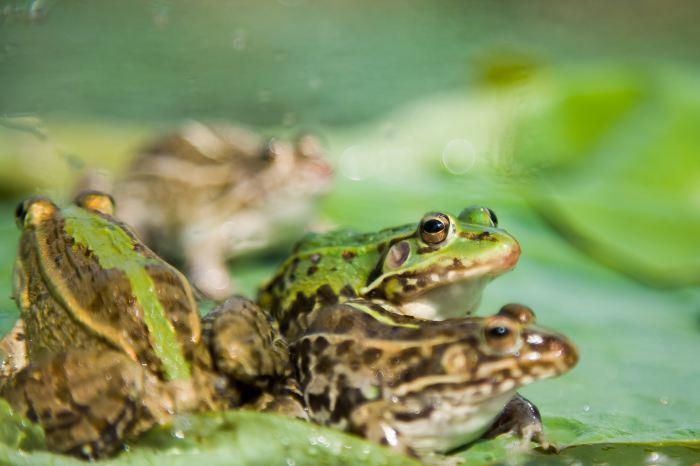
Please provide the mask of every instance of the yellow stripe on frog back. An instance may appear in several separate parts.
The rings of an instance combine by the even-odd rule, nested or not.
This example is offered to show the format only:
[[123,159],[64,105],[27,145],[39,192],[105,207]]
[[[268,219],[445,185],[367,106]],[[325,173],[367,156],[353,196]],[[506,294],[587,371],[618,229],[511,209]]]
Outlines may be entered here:
[[349,302],[346,304],[366,314],[383,324],[396,327],[411,328],[419,328],[418,324],[400,323],[395,321],[389,316],[381,313],[365,305],[355,302]]
[[[177,379],[186,379],[190,377],[190,369],[181,349],[174,329],[155,291],[155,284],[145,268],[149,264],[157,263],[135,252],[132,239],[117,225],[108,221],[100,216],[76,206],[70,206],[62,210],[66,233],[75,239],[76,243],[80,244],[91,251],[97,259],[101,267],[108,269],[114,268],[123,272],[129,281],[133,295],[143,312],[143,319],[149,331],[154,352],[163,364],[166,378],[170,380]],[[133,351],[126,342],[120,341],[118,345],[134,358]],[[94,323],[94,328],[100,329],[99,323]],[[60,296],[71,296],[67,292]]]

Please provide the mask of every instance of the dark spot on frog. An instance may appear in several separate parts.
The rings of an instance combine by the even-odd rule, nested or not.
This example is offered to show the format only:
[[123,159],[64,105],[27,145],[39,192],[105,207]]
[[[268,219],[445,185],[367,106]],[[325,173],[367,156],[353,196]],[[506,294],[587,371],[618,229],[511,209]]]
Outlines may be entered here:
[[420,358],[414,361],[416,362],[408,366],[396,377],[396,382],[400,384],[405,383],[431,375],[444,374],[444,369],[440,363],[435,361],[435,357],[429,357],[427,358]]
[[452,267],[456,269],[460,269],[464,268],[463,264],[460,259],[456,258],[453,258],[453,262]]
[[350,413],[360,404],[366,400],[360,389],[346,386],[348,385],[346,376],[342,373],[338,378],[337,384],[341,389],[338,395],[334,409],[331,415],[330,421],[333,423],[337,423],[344,419],[349,417]]
[[335,333],[343,334],[347,333],[353,328],[355,320],[352,316],[348,315],[343,315],[339,320],[333,329]]
[[291,282],[295,281],[296,277],[296,270],[300,262],[298,258],[294,258],[290,267],[289,270],[288,274],[289,282]]
[[307,297],[301,292],[297,292],[296,298],[285,317],[290,318],[304,314],[308,313],[314,306],[316,302],[316,296],[314,295]]
[[324,306],[332,305],[338,303],[338,297],[333,290],[329,284],[325,284],[317,290],[316,295],[319,299],[319,303]]
[[318,267],[314,265],[311,265],[307,270],[306,276],[311,276],[315,274],[315,273],[318,269]]
[[318,264],[318,263],[321,259],[322,256],[320,254],[316,253],[310,256],[310,258],[309,258],[312,264]]
[[331,272],[335,272],[337,271],[337,267],[334,266],[330,268],[329,271]]
[[328,407],[328,397],[324,394],[308,394],[307,396],[309,405],[312,411],[320,411]]
[[324,337],[320,336],[315,339],[313,346],[313,349],[314,353],[320,353],[324,351],[329,345],[329,344],[328,340]]
[[352,340],[345,340],[336,346],[336,355],[338,356],[342,356],[348,353],[354,343]]
[[316,374],[331,375],[334,365],[333,360],[329,357],[324,355],[324,356],[319,357],[314,367],[314,371]]
[[438,248],[429,246],[427,247],[422,247],[417,249],[417,253],[419,254],[423,254],[430,253],[435,251],[440,248]]
[[417,288],[415,285],[410,285],[404,285],[403,290],[406,292],[412,292],[418,289]]
[[380,254],[383,253],[386,247],[386,243],[384,242],[382,242],[377,245],[377,250]]
[[362,357],[364,364],[369,365],[374,363],[381,358],[383,353],[380,349],[374,348],[368,348],[362,353]]
[[356,255],[357,254],[352,251],[347,250],[342,253],[342,255],[343,259],[348,262],[351,262]]
[[351,298],[356,296],[355,290],[349,285],[345,285],[340,291],[340,295],[346,298]]
[[411,411],[395,412],[394,417],[397,421],[404,422],[409,422],[429,417],[433,410],[434,410],[434,406],[430,404],[426,404],[422,409],[415,411]]
[[398,355],[398,358],[403,361],[408,361],[413,358],[418,358],[422,355],[421,354],[420,350],[416,347],[413,347],[402,350]]
[[427,285],[427,280],[425,276],[424,275],[420,275],[417,277],[417,281],[416,283],[419,288],[425,288]]

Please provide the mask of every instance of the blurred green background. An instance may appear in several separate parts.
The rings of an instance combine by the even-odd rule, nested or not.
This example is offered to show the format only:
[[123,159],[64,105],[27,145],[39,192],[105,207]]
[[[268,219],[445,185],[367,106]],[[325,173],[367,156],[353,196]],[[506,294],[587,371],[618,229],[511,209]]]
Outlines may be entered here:
[[[560,2],[555,0],[475,2],[277,0],[269,2],[67,0],[63,1],[0,1],[0,330],[7,331],[17,317],[10,296],[11,271],[18,235],[11,216],[16,200],[38,192],[65,200],[77,178],[94,166],[118,171],[143,140],[188,118],[244,123],[268,135],[313,130],[322,137],[337,173],[335,189],[321,201],[321,215],[335,224],[367,230],[418,220],[425,211],[444,210],[456,213],[469,204],[485,204],[497,212],[502,226],[519,238],[524,252],[517,269],[488,286],[480,313],[494,313],[504,302],[519,301],[534,307],[540,323],[568,334],[579,346],[582,361],[570,374],[523,390],[541,409],[550,438],[566,448],[559,457],[527,456],[514,451],[506,440],[483,443],[461,454],[476,464],[493,462],[565,464],[692,464],[700,461],[700,145],[700,8],[695,1]],[[196,455],[212,464],[238,462],[280,463],[291,456],[251,440],[267,421],[247,420],[235,429],[221,419],[207,442],[182,445],[166,430],[116,460],[116,464],[145,464],[161,456]],[[249,295],[282,258],[274,255],[248,258],[233,265],[231,270]],[[305,427],[291,425],[288,442],[314,446],[300,451],[295,464],[357,460],[334,451],[324,452]],[[27,464],[59,459],[14,451],[25,434],[7,417],[2,417],[1,461]]]

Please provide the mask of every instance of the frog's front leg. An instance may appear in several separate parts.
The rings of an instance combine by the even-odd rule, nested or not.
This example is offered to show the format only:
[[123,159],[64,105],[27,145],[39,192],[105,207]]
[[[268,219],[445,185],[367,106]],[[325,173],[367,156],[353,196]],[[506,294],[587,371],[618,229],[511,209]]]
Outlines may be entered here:
[[234,383],[241,383],[261,389],[266,389],[271,382],[288,374],[290,370],[287,346],[270,316],[250,300],[240,297],[233,297],[218,306],[202,319],[202,338],[205,345],[210,349],[216,370],[225,375]]
[[180,241],[183,247],[186,272],[195,288],[211,300],[222,300],[231,296],[235,290],[235,286],[230,276],[226,262],[227,253],[224,240],[218,235],[212,234],[210,229],[219,230],[215,225],[197,224],[182,232]]
[[349,419],[348,431],[361,436],[369,440],[391,448],[396,451],[409,456],[419,457],[419,453],[416,451],[406,442],[401,433],[396,427],[396,423],[394,417],[394,412],[395,406],[385,400],[378,400],[371,402],[367,402],[353,409],[351,413],[348,413]]
[[112,351],[100,351],[74,350],[35,361],[11,377],[0,392],[16,412],[41,425],[45,432],[48,448],[53,451],[94,459],[111,454],[122,445],[123,441],[169,419],[168,411],[174,408],[167,403],[168,396],[163,396],[157,379],[123,353]]
[[24,321],[20,318],[13,328],[0,342],[0,389],[9,378],[18,372],[27,365],[27,353]]
[[538,408],[531,402],[517,393],[506,405],[487,431],[483,434],[482,438],[492,438],[505,433],[511,433],[522,438],[524,442],[533,441],[540,444],[543,449],[548,450],[555,448],[545,440],[541,418]]

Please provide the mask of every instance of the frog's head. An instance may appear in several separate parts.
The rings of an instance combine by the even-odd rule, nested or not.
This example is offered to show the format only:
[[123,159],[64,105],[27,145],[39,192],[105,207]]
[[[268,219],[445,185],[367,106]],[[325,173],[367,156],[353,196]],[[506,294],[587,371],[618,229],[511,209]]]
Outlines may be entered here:
[[260,155],[263,165],[260,171],[265,171],[268,182],[280,187],[286,187],[293,194],[317,194],[325,191],[330,187],[333,171],[325,156],[320,140],[312,134],[302,133],[291,143],[271,138],[265,145]]
[[401,306],[406,314],[431,319],[463,315],[474,310],[479,303],[483,287],[495,277],[513,268],[520,255],[520,248],[516,240],[504,230],[498,228],[497,217],[489,208],[475,206],[464,209],[458,217],[443,213],[427,213],[420,221],[414,233],[407,237],[398,238],[385,247],[382,257],[369,277],[362,295],[374,298],[384,299]]
[[432,430],[422,429],[435,434],[420,437],[414,445],[418,450],[424,449],[446,451],[476,439],[493,421],[515,394],[518,388],[536,381],[561,375],[575,366],[578,360],[577,349],[568,338],[552,331],[536,326],[534,313],[524,305],[507,304],[495,315],[484,317],[466,317],[432,324],[440,327],[443,336],[431,350],[432,358],[431,364],[422,363],[421,368],[431,368],[429,374],[410,367],[404,372],[416,378],[405,380],[396,390],[405,396],[404,403],[421,407],[421,416],[414,419],[414,430],[420,430],[420,424],[430,426]]

